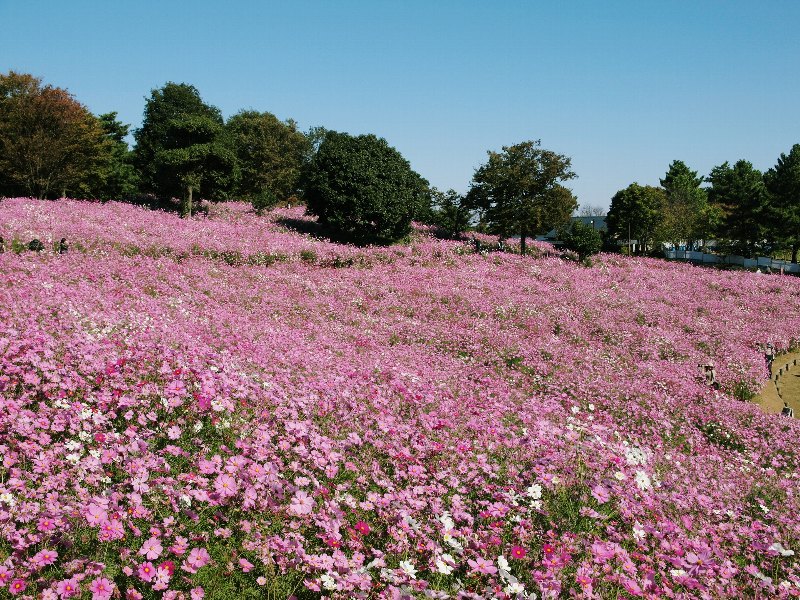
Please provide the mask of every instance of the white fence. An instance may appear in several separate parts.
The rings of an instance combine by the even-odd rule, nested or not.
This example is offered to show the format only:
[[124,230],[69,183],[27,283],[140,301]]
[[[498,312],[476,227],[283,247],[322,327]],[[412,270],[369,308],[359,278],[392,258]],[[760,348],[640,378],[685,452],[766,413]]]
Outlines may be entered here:
[[753,259],[748,259],[741,256],[723,256],[695,251],[668,250],[664,252],[666,258],[671,259],[689,261],[705,264],[725,264],[736,265],[751,269],[760,268],[764,270],[769,267],[773,272],[782,272],[800,274],[800,264],[780,260],[776,260],[769,257],[760,257]]

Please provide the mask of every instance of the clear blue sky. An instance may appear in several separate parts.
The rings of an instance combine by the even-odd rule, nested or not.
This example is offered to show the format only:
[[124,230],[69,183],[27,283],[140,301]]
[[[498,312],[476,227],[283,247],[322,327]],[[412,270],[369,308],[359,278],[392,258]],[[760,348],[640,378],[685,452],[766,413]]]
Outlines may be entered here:
[[800,140],[800,120],[796,112],[800,95],[800,1],[635,0],[480,2],[444,0],[225,1],[0,0],[3,41],[0,51],[0,71],[15,70],[41,76],[45,82],[67,88],[96,114],[116,110],[124,122],[139,126],[146,95],[168,81],[191,83],[227,117],[245,107],[272,112],[282,119],[293,118],[303,130],[316,125],[350,133],[377,133],[403,153],[414,169],[439,188],[466,191],[475,168],[485,161],[486,151],[530,139],[541,139],[543,147],[571,156],[578,179],[570,183],[582,204],[607,206],[613,193],[634,181],[655,185],[675,158],[704,174],[719,163],[745,158],[763,170]]

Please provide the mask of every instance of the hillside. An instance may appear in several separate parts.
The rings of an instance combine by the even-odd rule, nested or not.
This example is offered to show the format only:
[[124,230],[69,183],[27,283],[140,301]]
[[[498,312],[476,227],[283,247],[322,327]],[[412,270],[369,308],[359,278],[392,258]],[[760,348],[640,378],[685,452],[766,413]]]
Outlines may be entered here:
[[[222,205],[191,221],[123,204],[15,199],[0,201],[0,233],[7,242],[0,266],[0,581],[11,594],[63,593],[65,582],[100,599],[116,587],[134,597],[278,597],[394,598],[641,597],[800,596],[800,510],[796,421],[764,414],[748,399],[768,377],[759,342],[787,349],[800,337],[800,279],[718,271],[660,261],[601,255],[590,269],[555,257],[534,258],[502,253],[476,254],[470,244],[436,240],[418,232],[410,245],[367,249],[338,245],[303,235],[302,208],[257,217],[243,204]],[[720,391],[700,380],[698,364],[714,360]],[[46,243],[43,253],[10,251],[35,237]],[[51,249],[64,236],[71,250],[61,256]]]

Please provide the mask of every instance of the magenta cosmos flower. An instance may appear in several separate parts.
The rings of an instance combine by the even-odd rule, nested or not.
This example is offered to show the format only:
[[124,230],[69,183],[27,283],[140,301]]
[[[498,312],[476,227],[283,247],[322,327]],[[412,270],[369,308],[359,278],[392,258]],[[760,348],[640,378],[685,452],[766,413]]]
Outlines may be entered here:
[[105,578],[99,578],[92,581],[89,588],[92,594],[92,600],[109,600],[114,592],[115,586],[113,582]]
[[526,549],[520,546],[514,545],[516,546],[512,546],[511,552],[511,556],[516,559],[521,559],[525,557],[527,553]]
[[355,524],[355,529],[363,535],[367,535],[370,531],[370,527],[367,523],[363,521],[360,521]]

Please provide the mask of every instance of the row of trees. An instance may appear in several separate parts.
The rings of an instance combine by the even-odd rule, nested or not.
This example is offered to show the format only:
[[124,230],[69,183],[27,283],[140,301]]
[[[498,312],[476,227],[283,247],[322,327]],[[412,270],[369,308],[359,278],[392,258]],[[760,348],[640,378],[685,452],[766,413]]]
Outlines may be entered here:
[[125,141],[130,129],[111,113],[95,116],[65,90],[46,85],[34,76],[12,72],[0,76],[0,196],[28,195],[40,198],[73,197],[109,199],[123,199],[143,194],[163,199],[180,198],[182,213],[190,215],[199,196],[211,200],[242,199],[251,201],[258,212],[280,200],[300,196],[325,229],[345,239],[394,240],[407,234],[412,219],[439,226],[446,235],[457,236],[478,221],[481,229],[506,237],[519,234],[524,252],[527,238],[566,222],[577,205],[574,195],[562,184],[574,177],[568,157],[541,148],[539,141],[529,141],[488,153],[488,161],[475,172],[469,193],[463,197],[452,190],[443,193],[431,187],[388,142],[373,135],[352,136],[318,127],[303,134],[292,120],[281,121],[270,113],[244,110],[224,121],[219,109],[204,102],[194,85],[170,83],[152,91],[145,104],[142,126],[134,131],[135,146],[131,151]]
[[199,195],[214,200],[233,198],[264,200],[288,198],[297,191],[302,166],[310,159],[313,138],[300,132],[293,121],[282,122],[270,113],[245,110],[224,121],[219,110],[203,101],[197,89],[190,85],[169,83],[153,91],[146,101],[142,127],[134,131],[135,147],[131,151],[125,140],[130,127],[118,121],[116,112],[96,116],[65,90],[43,84],[40,78],[11,71],[0,75],[0,195],[51,198],[69,196],[81,198],[123,199],[146,193],[161,198],[181,198],[183,211],[191,214],[193,201]]
[[674,161],[658,187],[634,183],[614,195],[606,221],[610,238],[623,242],[628,239],[636,239],[643,251],[659,248],[662,243],[695,247],[702,245],[706,240],[714,239],[723,250],[749,257],[784,250],[791,251],[792,261],[796,263],[800,242],[800,144],[793,146],[788,154],[781,154],[775,166],[763,174],[746,160],[739,160],[732,166],[726,162],[712,169],[707,178],[700,176],[681,161]]

